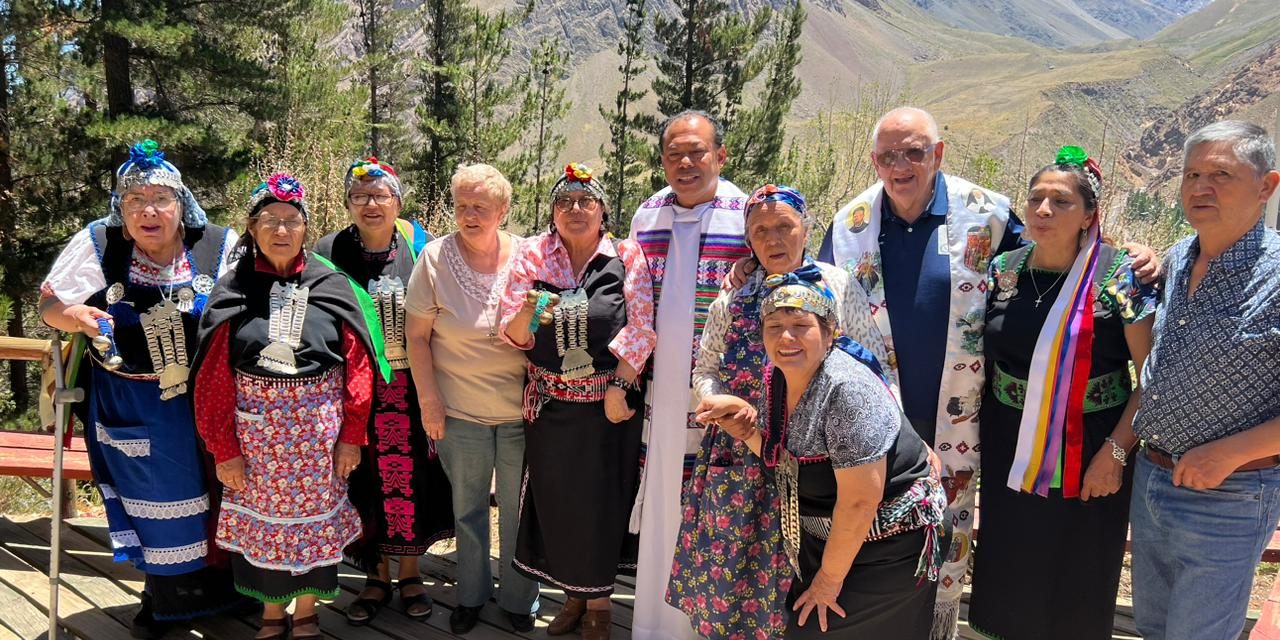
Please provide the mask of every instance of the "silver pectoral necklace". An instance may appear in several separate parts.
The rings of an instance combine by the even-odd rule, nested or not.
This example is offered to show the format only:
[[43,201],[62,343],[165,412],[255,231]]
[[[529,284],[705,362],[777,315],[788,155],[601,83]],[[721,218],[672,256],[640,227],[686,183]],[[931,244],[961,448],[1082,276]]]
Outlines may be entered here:
[[558,354],[562,357],[561,376],[567,379],[576,379],[590,376],[595,372],[591,357],[587,351],[588,317],[589,303],[586,291],[582,288],[567,292],[562,292],[560,301],[553,311],[556,330],[556,341]]
[[407,355],[405,335],[405,286],[398,276],[383,275],[376,279],[369,281],[368,290],[378,311],[384,339],[386,357],[391,367],[398,370],[405,369],[409,366]]
[[294,352],[301,346],[302,331],[308,304],[309,288],[292,283],[285,284],[277,281],[272,286],[270,294],[270,312],[268,324],[268,334],[269,344],[260,352],[257,365],[264,369],[285,375],[296,375],[298,371]]
[[185,328],[182,318],[180,305],[167,297],[139,316],[154,371],[159,374],[160,400],[168,400],[186,392],[190,370],[186,347]]

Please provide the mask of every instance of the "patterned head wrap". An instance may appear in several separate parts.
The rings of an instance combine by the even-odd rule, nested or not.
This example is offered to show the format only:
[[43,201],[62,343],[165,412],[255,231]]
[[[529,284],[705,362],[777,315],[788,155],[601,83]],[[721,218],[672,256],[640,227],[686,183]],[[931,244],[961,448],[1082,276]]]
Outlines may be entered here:
[[770,275],[764,281],[765,295],[760,307],[762,318],[780,309],[792,308],[807,311],[834,323],[837,318],[837,304],[833,293],[822,281],[822,274],[816,264],[810,263],[790,273]]
[[275,173],[255,188],[250,197],[247,208],[250,217],[254,216],[265,207],[273,203],[281,202],[290,204],[299,210],[305,220],[309,220],[309,213],[304,201],[305,193],[303,185],[294,177],[286,173]]
[[602,202],[605,202],[605,192],[599,181],[594,178],[592,170],[583,164],[574,162],[566,165],[564,174],[559,177],[551,189],[551,197],[552,201],[562,194],[574,191],[585,191]]
[[779,202],[787,205],[794,209],[801,218],[807,221],[808,217],[806,202],[804,197],[797,189],[784,185],[766,184],[753,192],[748,200],[743,214],[748,217],[753,207],[768,202]]
[[203,228],[207,223],[207,215],[183,182],[180,170],[164,159],[164,153],[153,139],[145,139],[131,146],[129,158],[116,170],[116,185],[111,197],[106,225],[111,226],[123,226],[121,201],[125,192],[132,187],[152,185],[172,188],[182,206],[182,224],[192,228]]
[[371,156],[367,158],[354,161],[348,169],[344,182],[345,192],[349,195],[354,185],[359,181],[382,180],[398,199],[402,199],[402,187],[397,173],[391,165],[383,161],[379,161],[376,157]]
[[1079,146],[1067,145],[1059,149],[1055,158],[1054,165],[1078,167],[1084,170],[1085,175],[1093,192],[1094,200],[1101,201],[1103,176],[1098,162]]

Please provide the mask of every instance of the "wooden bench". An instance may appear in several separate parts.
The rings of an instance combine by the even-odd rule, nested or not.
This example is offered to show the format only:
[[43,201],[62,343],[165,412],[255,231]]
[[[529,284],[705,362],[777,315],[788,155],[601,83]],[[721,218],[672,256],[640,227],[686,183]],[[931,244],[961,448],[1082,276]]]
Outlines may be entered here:
[[[53,477],[55,443],[53,434],[24,432],[0,431],[0,476],[17,476],[39,493],[46,498],[52,498],[52,494],[33,479]],[[63,452],[63,479],[73,481],[77,480],[88,481],[92,479],[87,451],[82,437],[73,437],[70,446]],[[64,517],[75,517],[74,506],[74,482],[65,482],[62,496]]]

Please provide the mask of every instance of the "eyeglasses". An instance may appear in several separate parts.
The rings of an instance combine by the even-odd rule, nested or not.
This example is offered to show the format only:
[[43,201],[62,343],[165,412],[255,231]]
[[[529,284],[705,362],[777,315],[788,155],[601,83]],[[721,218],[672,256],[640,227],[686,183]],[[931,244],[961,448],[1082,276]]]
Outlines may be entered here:
[[299,230],[305,226],[305,221],[302,217],[280,218],[266,214],[258,216],[257,220],[259,226],[269,231],[275,230],[282,227],[291,232]]
[[553,206],[556,211],[565,212],[571,211],[575,205],[584,211],[590,211],[595,209],[601,203],[598,198],[591,196],[585,196],[577,198],[556,198],[553,202]]
[[913,147],[905,149],[891,149],[874,155],[875,163],[883,168],[891,168],[895,166],[901,158],[906,158],[911,164],[921,164],[925,159],[928,153],[932,151],[936,145],[936,143],[921,147]]
[[371,200],[379,205],[385,205],[391,203],[395,198],[394,194],[378,194],[357,193],[349,195],[349,202],[356,206],[366,206]]
[[132,214],[140,213],[150,206],[158,211],[166,211],[171,209],[178,203],[175,197],[167,195],[159,195],[153,198],[149,199],[145,197],[136,195],[131,195],[125,197],[121,202],[121,208],[126,212]]

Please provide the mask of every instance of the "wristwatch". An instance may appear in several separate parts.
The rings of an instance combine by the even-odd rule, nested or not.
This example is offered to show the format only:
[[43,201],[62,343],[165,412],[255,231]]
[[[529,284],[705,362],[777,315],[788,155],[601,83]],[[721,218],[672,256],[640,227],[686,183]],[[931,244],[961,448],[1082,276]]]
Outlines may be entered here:
[[1112,449],[1111,454],[1113,458],[1120,462],[1122,466],[1127,466],[1127,458],[1128,454],[1127,450],[1120,446],[1116,440],[1112,437],[1109,436],[1103,439],[1112,445]]

